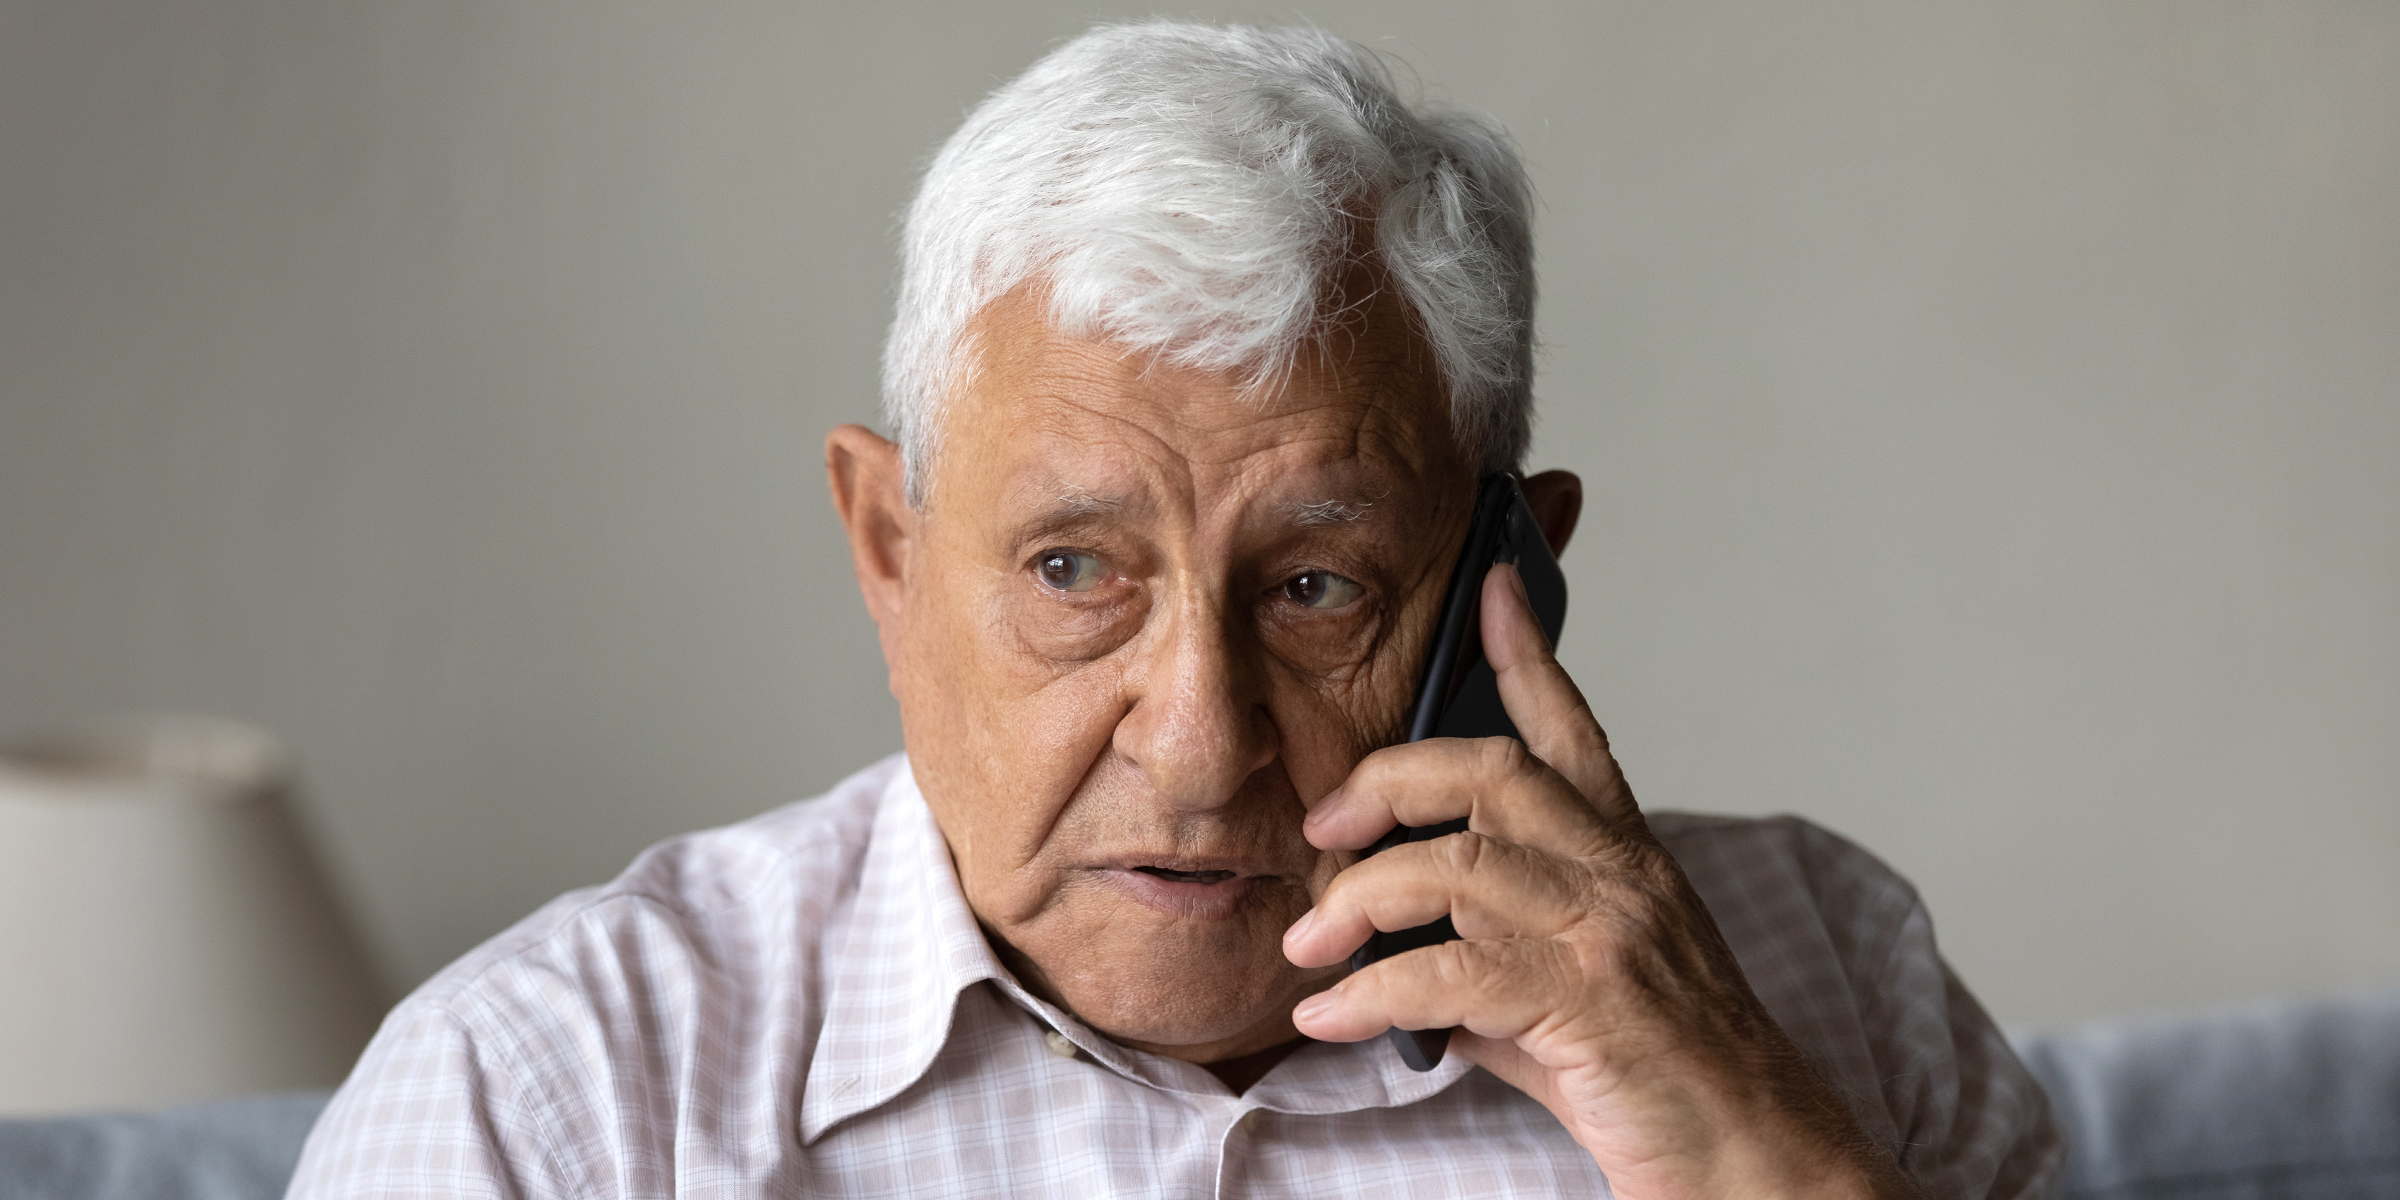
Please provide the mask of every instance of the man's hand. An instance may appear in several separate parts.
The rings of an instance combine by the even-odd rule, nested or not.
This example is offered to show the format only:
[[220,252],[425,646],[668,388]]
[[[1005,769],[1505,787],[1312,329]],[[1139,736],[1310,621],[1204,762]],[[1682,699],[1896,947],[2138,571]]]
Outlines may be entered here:
[[1484,581],[1481,634],[1509,715],[1526,739],[1440,739],[1376,751],[1309,813],[1305,834],[1320,849],[1363,849],[1398,822],[1418,827],[1466,816],[1470,831],[1388,850],[1343,872],[1285,937],[1286,956],[1304,968],[1340,963],[1375,930],[1407,929],[1450,914],[1462,940],[1385,959],[1297,1006],[1293,1020],[1303,1034],[1326,1041],[1361,1041],[1389,1028],[1460,1027],[1449,1047],[1542,1102],[1597,1162],[1622,1198],[1917,1195],[1891,1156],[1873,1144],[1756,998],[1705,905],[1646,825],[1593,714],[1542,636],[1513,567],[1498,567]]

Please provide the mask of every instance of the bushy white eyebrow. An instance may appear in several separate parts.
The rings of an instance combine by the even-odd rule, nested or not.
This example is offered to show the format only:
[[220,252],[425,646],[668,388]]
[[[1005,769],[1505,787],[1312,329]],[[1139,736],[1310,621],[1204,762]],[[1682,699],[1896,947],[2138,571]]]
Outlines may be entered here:
[[1069,486],[1059,493],[1047,510],[1051,516],[1066,517],[1078,517],[1114,513],[1124,508],[1124,502],[1119,499],[1097,495],[1082,487]]
[[1294,504],[1289,510],[1295,523],[1304,526],[1317,526],[1353,522],[1366,518],[1375,504],[1371,501],[1353,502],[1335,499],[1331,499],[1318,502]]

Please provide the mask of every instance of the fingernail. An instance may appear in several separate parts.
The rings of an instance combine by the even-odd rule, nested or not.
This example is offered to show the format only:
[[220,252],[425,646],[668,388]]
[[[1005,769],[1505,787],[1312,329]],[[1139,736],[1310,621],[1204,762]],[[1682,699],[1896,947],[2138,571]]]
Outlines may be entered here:
[[1335,991],[1329,990],[1306,998],[1294,1009],[1293,1018],[1296,1024],[1309,1022],[1331,1010],[1337,999]]
[[1318,919],[1318,910],[1312,907],[1293,923],[1287,931],[1286,941],[1303,937]]

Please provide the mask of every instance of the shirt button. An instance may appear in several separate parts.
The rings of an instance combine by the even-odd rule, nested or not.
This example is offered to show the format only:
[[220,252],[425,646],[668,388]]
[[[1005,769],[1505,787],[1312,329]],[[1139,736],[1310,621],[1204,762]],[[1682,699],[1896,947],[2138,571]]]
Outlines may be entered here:
[[1254,1133],[1262,1121],[1262,1110],[1254,1109],[1243,1114],[1239,1119],[1238,1124],[1244,1133]]
[[1079,1049],[1067,1037],[1055,1030],[1049,1030],[1044,1033],[1044,1041],[1051,1053],[1063,1058],[1075,1058]]

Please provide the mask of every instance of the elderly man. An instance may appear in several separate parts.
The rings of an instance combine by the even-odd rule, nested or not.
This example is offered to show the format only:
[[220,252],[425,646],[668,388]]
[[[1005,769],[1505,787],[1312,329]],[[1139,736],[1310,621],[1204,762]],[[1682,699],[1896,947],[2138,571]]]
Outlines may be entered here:
[[[1504,137],[1473,118],[1411,110],[1364,51],[1323,35],[1160,23],[1099,29],[1059,49],[981,105],[935,160],[908,215],[902,293],[885,365],[891,441],[858,426],[832,432],[827,469],[902,714],[906,749],[814,800],[654,848],[612,885],[566,896],[445,971],[396,1010],[312,1137],[293,1195],[708,1195],[2017,1196],[2033,1194],[2059,1154],[2040,1094],[1937,952],[1914,891],[1862,852],[1807,824],[1644,814],[1507,565],[1482,578],[1481,640],[1522,739],[1399,741],[1481,476],[1517,469],[1528,442],[1532,271],[1525,182]],[[1522,489],[1554,548],[1576,524],[1579,482],[1550,471]],[[1366,938],[1449,916],[1460,938],[1347,970]],[[1378,1033],[1455,1027],[1438,1067],[1411,1071]],[[1463,818],[1468,830],[1361,858],[1383,833]]]

